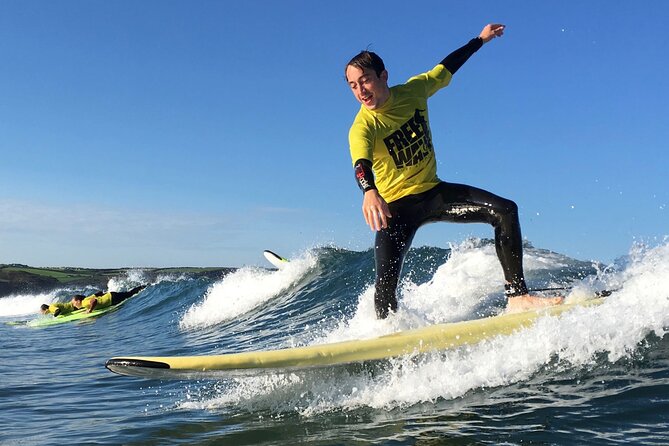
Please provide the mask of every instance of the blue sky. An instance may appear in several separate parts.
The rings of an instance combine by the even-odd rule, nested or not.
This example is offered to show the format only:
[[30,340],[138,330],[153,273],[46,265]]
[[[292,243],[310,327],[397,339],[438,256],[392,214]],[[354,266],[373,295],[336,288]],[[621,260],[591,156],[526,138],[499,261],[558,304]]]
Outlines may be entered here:
[[[372,235],[360,214],[361,194],[354,184],[347,143],[348,129],[358,107],[343,78],[344,64],[360,50],[369,47],[384,57],[392,85],[427,70],[478,33],[487,22],[506,23],[506,34],[483,47],[430,102],[431,126],[442,180],[473,184],[518,202],[524,237],[537,246],[584,260],[610,261],[627,253],[635,243],[661,244],[669,232],[668,143],[669,139],[666,31],[669,2],[614,1],[564,2],[508,1],[486,2],[424,1],[418,7],[394,0],[380,3],[291,1],[0,1],[0,263],[24,263],[36,266],[122,267],[127,266],[220,266],[263,265],[262,249],[272,249],[290,256],[314,245],[331,244],[360,251],[372,245]],[[422,228],[413,245],[447,246],[470,237],[492,237],[486,225],[437,224]]]

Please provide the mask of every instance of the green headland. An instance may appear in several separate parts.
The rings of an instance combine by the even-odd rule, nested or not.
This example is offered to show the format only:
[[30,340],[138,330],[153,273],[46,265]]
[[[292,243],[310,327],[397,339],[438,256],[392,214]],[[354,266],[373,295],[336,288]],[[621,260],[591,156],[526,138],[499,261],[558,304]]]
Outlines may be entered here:
[[39,293],[45,293],[57,288],[66,286],[74,288],[90,286],[105,289],[109,280],[114,277],[124,276],[130,271],[141,270],[148,280],[152,280],[160,275],[175,274],[187,274],[195,276],[205,276],[213,278],[222,277],[235,269],[234,268],[212,267],[205,268],[189,267],[157,268],[129,268],[107,269],[94,269],[74,267],[60,267],[40,268],[19,264],[0,264],[0,297],[16,294]]

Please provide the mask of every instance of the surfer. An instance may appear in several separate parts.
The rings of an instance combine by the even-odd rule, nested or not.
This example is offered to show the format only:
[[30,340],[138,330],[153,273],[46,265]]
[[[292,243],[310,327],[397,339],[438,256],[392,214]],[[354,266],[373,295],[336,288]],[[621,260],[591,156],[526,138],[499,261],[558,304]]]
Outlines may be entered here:
[[505,26],[501,24],[487,24],[478,36],[450,54],[429,71],[411,78],[405,84],[389,87],[387,71],[381,58],[371,51],[363,51],[351,59],[345,68],[345,76],[354,96],[362,104],[349,131],[349,141],[356,181],[364,194],[362,210],[366,222],[376,234],[375,245],[376,278],[375,285],[375,308],[377,317],[384,318],[397,308],[396,290],[403,262],[417,229],[424,224],[439,221],[470,223],[488,223],[494,227],[496,253],[503,268],[508,312],[519,311],[562,303],[563,297],[545,298],[530,295],[524,279],[522,259],[522,241],[517,205],[512,201],[475,187],[441,181],[437,176],[436,161],[427,112],[427,99],[450,82],[451,78],[466,61],[487,42],[503,35]]
[[51,304],[42,304],[40,308],[40,313],[45,315],[47,314],[51,314],[54,316],[65,315],[71,313],[77,309],[71,303],[55,303]]
[[120,303],[138,293],[146,287],[146,285],[142,285],[125,292],[109,292],[105,293],[101,291],[87,297],[79,294],[72,297],[71,303],[75,309],[87,308],[87,313],[91,313],[95,308],[100,309],[119,304]]

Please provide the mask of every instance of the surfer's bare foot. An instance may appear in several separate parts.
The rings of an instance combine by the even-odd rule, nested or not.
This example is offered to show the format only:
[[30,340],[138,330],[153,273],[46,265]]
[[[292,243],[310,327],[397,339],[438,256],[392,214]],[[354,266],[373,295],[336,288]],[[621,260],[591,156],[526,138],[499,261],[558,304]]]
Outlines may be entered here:
[[509,297],[505,313],[514,313],[549,307],[555,305],[562,304],[565,298],[561,296],[555,297],[542,297],[526,294],[518,296]]

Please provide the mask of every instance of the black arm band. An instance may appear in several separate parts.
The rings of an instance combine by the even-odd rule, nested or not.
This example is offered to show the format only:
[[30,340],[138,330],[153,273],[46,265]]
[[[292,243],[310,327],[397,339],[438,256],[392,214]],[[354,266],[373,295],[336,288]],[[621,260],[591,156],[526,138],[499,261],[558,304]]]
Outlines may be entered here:
[[440,62],[452,75],[478,50],[483,46],[483,40],[479,37],[472,39],[465,45],[454,51]]
[[356,181],[360,189],[364,192],[372,189],[376,189],[372,167],[371,161],[364,159],[358,159],[354,165],[354,169]]

